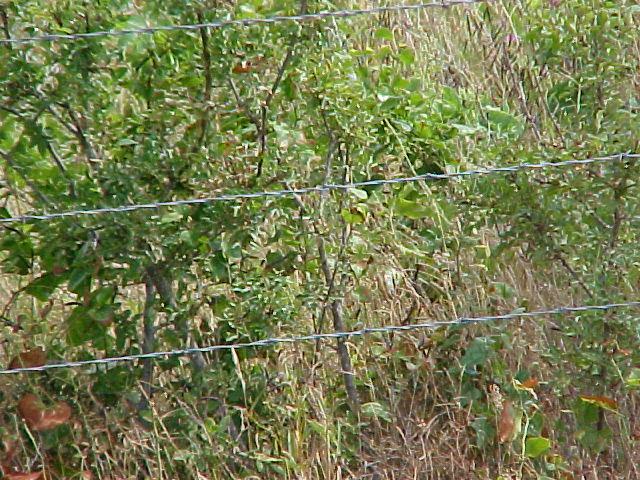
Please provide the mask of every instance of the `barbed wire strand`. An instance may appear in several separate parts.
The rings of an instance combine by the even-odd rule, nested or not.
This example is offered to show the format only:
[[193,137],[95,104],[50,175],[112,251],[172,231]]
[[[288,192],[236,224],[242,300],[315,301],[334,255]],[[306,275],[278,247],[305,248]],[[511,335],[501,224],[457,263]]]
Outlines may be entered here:
[[330,333],[311,334],[302,336],[282,337],[275,337],[249,342],[229,344],[219,344],[202,347],[153,352],[142,354],[136,354],[80,361],[72,361],[48,364],[42,366],[0,370],[0,375],[15,374],[29,372],[38,372],[54,369],[82,367],[94,365],[102,365],[120,362],[129,362],[144,359],[155,359],[179,356],[185,356],[197,353],[206,353],[215,351],[257,347],[268,347],[280,344],[292,344],[311,341],[344,338],[359,337],[376,333],[388,333],[412,331],[459,325],[473,324],[504,320],[511,320],[552,315],[565,315],[593,311],[606,311],[619,308],[631,308],[640,307],[640,301],[630,301],[621,303],[610,303],[601,305],[569,306],[526,312],[515,311],[507,314],[475,317],[462,317],[449,321],[438,321],[405,325],[398,325],[366,328],[350,331]]
[[490,0],[444,0],[439,2],[423,3],[408,5],[398,5],[384,6],[362,9],[349,9],[288,16],[274,16],[262,18],[251,18],[222,20],[203,23],[191,24],[157,26],[117,30],[107,30],[91,32],[68,34],[45,34],[37,36],[0,39],[0,44],[22,44],[39,42],[72,41],[99,37],[144,34],[152,34],[157,32],[176,31],[191,31],[203,29],[217,29],[234,26],[247,26],[278,23],[283,22],[304,22],[320,20],[328,18],[345,18],[364,15],[372,15],[391,12],[413,11],[436,7],[446,8],[451,6],[484,3],[489,3]]
[[525,163],[511,166],[487,168],[440,174],[429,173],[415,176],[390,179],[371,180],[342,184],[326,184],[318,186],[268,191],[252,192],[232,194],[222,194],[218,196],[170,201],[165,201],[142,204],[132,204],[113,207],[74,210],[59,212],[25,215],[12,217],[0,218],[0,224],[4,224],[39,220],[46,221],[67,217],[87,216],[114,213],[119,213],[160,208],[165,207],[205,204],[221,201],[230,201],[261,198],[273,198],[324,192],[335,190],[346,190],[367,187],[379,186],[431,180],[442,180],[500,173],[510,173],[519,171],[570,166],[576,166],[636,158],[640,158],[640,154],[621,153],[613,155],[576,160],[570,160],[555,162]]

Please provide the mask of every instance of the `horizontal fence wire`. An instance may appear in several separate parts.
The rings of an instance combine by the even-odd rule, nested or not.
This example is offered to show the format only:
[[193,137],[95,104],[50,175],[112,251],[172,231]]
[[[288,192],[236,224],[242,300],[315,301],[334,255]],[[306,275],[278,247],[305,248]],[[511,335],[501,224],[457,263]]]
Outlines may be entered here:
[[585,312],[598,311],[604,312],[612,309],[640,307],[640,301],[629,301],[629,302],[579,306],[566,306],[549,309],[526,312],[516,311],[508,314],[476,317],[460,317],[450,321],[438,321],[406,325],[374,327],[342,332],[311,334],[302,336],[282,337],[275,337],[249,342],[229,344],[219,344],[202,347],[153,352],[142,354],[136,354],[80,361],[72,361],[48,364],[42,366],[0,370],[0,375],[14,374],[28,372],[38,372],[54,369],[70,368],[109,364],[121,362],[131,362],[142,359],[156,359],[179,356],[187,356],[192,354],[255,347],[268,347],[280,344],[292,344],[311,341],[357,337],[378,333],[385,333],[404,332],[462,325],[511,320],[553,315],[567,315]]
[[415,176],[390,179],[371,180],[342,184],[326,184],[317,186],[268,191],[227,194],[222,194],[217,196],[140,204],[132,204],[110,207],[75,210],[0,218],[0,224],[34,221],[47,221],[61,218],[121,213],[139,210],[147,210],[168,207],[204,204],[222,201],[229,201],[264,198],[274,198],[325,192],[336,190],[347,190],[368,187],[408,183],[422,181],[443,180],[501,173],[511,173],[520,171],[585,165],[597,163],[620,161],[626,159],[635,159],[640,158],[640,154],[623,153],[606,156],[554,162],[524,163],[511,166],[484,168],[451,173],[437,174],[429,173]]
[[107,30],[91,32],[68,34],[45,34],[37,36],[0,39],[0,44],[23,44],[39,42],[71,41],[101,37],[108,37],[143,34],[152,34],[157,32],[180,31],[193,31],[203,29],[217,29],[235,26],[247,26],[269,24],[284,22],[302,22],[315,21],[330,18],[345,18],[364,15],[372,15],[391,12],[413,11],[436,7],[442,8],[459,5],[467,5],[481,3],[488,3],[492,0],[444,0],[439,2],[423,3],[408,5],[397,5],[383,6],[361,9],[350,9],[286,16],[274,16],[262,18],[251,18],[222,20],[203,23],[176,25],[169,25],[117,30]]

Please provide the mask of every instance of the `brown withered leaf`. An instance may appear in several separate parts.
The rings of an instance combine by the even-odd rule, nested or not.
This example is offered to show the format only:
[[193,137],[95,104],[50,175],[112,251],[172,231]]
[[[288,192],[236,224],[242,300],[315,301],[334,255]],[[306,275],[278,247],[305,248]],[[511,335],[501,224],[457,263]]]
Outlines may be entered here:
[[20,414],[25,420],[30,428],[36,431],[43,431],[52,429],[67,422],[71,416],[71,409],[69,405],[64,402],[59,402],[51,408],[46,409],[38,397],[33,394],[27,394],[22,397],[18,403],[18,410]]
[[5,473],[3,478],[7,480],[37,480],[43,477],[43,471],[39,472],[15,472]]
[[521,386],[526,389],[533,389],[539,386],[539,382],[536,378],[532,377],[521,383]]
[[46,354],[41,347],[37,347],[37,348],[23,352],[21,353],[12,360],[9,365],[9,369],[23,368],[36,367],[43,366],[46,362]]
[[515,414],[512,402],[509,400],[503,400],[502,409],[498,424],[498,439],[500,443],[505,443],[511,439],[515,429]]
[[234,66],[232,70],[233,73],[238,74],[242,74],[251,72],[252,68],[251,64],[248,62],[241,62],[241,63]]
[[242,74],[249,73],[255,70],[263,68],[264,61],[264,57],[259,56],[252,59],[244,60],[237,64],[233,67],[232,72],[236,74]]
[[617,411],[618,407],[617,402],[613,399],[603,396],[581,395],[580,399],[585,402],[594,404],[602,408],[613,411]]

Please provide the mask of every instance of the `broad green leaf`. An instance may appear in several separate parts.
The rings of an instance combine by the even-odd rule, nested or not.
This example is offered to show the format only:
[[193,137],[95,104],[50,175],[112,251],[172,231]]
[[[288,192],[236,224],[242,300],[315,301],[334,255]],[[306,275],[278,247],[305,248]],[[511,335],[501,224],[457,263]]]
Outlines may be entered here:
[[311,419],[307,419],[306,421],[306,425],[309,426],[312,431],[319,435],[324,437],[325,434],[326,436],[327,429],[325,425],[315,420]]
[[391,30],[385,27],[381,27],[376,30],[375,34],[375,38],[380,39],[388,40],[392,41],[394,38],[393,34]]
[[537,458],[546,452],[551,448],[551,443],[549,439],[542,437],[528,437],[525,442],[525,453],[528,457],[533,458]]
[[161,223],[165,224],[167,223],[171,223],[181,221],[183,217],[183,214],[179,212],[175,211],[166,214],[161,217]]
[[67,340],[71,346],[78,346],[91,341],[100,341],[104,335],[105,331],[104,327],[91,316],[90,309],[83,306],[77,306],[67,319]]
[[359,224],[363,223],[366,219],[366,211],[361,205],[348,209],[342,209],[341,214],[342,218],[348,223],[353,224]]
[[414,62],[415,58],[412,49],[406,48],[402,48],[398,54],[398,58],[402,64],[403,63],[406,66],[411,66]]
[[581,395],[579,399],[584,402],[596,405],[601,408],[612,411],[617,412],[618,406],[616,400],[605,396]]
[[374,417],[380,419],[390,423],[392,420],[391,414],[387,408],[380,403],[376,402],[369,402],[362,405],[362,413],[366,416]]
[[395,209],[397,214],[413,219],[418,219],[430,216],[431,210],[418,202],[414,201],[407,200],[403,198],[398,198],[395,203]]
[[633,368],[627,377],[626,382],[627,387],[631,389],[635,389],[640,388],[640,368]]
[[357,199],[361,201],[365,201],[368,199],[368,195],[366,191],[360,189],[354,188],[349,190],[349,194]]
[[474,339],[469,347],[467,348],[465,353],[461,359],[461,363],[466,367],[473,367],[484,364],[488,359],[492,352],[491,346],[492,340],[486,337],[480,337]]
[[495,435],[496,431],[494,426],[494,422],[489,421],[486,417],[479,417],[474,419],[470,426],[475,430],[476,438],[476,444],[478,448],[482,449],[488,446]]
[[55,275],[49,271],[32,282],[25,288],[25,292],[31,295],[41,301],[47,301],[56,289],[65,278],[65,275]]
[[68,286],[68,290],[74,293],[80,294],[89,288],[91,281],[92,271],[93,270],[85,267],[80,267],[72,270],[69,275]]

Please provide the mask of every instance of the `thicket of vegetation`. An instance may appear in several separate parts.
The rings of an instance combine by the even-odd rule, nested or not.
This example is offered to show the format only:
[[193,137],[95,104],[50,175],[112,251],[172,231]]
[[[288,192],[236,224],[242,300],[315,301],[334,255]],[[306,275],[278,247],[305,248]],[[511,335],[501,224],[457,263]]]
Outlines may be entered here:
[[[0,46],[0,96],[1,216],[9,216],[366,180],[640,151],[640,8],[632,0],[518,0],[353,18]],[[599,164],[274,198],[265,198],[2,225],[1,359],[3,368],[311,333],[441,320],[562,306],[637,300],[640,275],[637,163],[625,159]],[[360,339],[276,346],[0,377],[0,463],[4,478],[86,479],[359,478],[638,478],[640,359],[638,313],[630,308],[407,333],[370,335]],[[367,5],[363,2],[166,0],[128,1],[4,0],[0,4],[2,38],[204,22],[219,19],[293,14]]]

